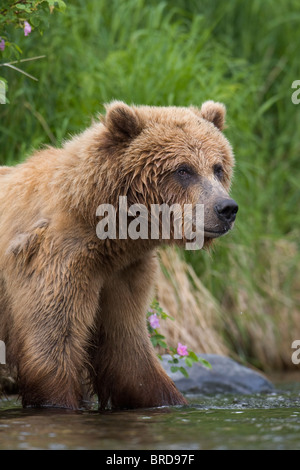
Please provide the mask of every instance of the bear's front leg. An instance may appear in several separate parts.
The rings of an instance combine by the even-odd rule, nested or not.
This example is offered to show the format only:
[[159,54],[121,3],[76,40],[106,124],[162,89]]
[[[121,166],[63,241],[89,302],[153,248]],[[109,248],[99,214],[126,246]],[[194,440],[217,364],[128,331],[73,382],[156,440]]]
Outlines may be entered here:
[[60,250],[54,245],[42,240],[39,250],[28,258],[29,243],[27,239],[24,250],[13,250],[10,261],[13,269],[6,273],[9,280],[11,303],[12,327],[8,349],[12,364],[17,365],[19,386],[23,405],[36,407],[45,406],[64,407],[78,410],[84,397],[82,385],[90,366],[88,362],[88,351],[94,326],[101,284],[100,278],[92,268],[88,252],[81,246],[76,246],[69,241],[59,243]]
[[146,323],[146,313],[151,297],[153,283],[157,265],[156,257],[152,254],[119,272],[105,282],[100,297],[100,315],[98,343],[97,351],[93,362],[95,373],[95,388],[98,395],[100,410],[110,406],[114,409],[125,408],[156,407],[156,406],[186,404],[186,401],[162,367],[156,355],[150,340]]

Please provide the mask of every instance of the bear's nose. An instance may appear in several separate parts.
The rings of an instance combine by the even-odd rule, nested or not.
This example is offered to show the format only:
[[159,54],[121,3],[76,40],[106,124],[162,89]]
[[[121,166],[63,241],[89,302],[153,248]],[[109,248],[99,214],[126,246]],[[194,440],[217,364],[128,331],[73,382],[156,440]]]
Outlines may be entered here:
[[221,200],[219,200],[216,205],[215,203],[214,209],[220,219],[225,222],[230,223],[231,223],[235,220],[238,209],[238,204],[232,199],[226,198]]

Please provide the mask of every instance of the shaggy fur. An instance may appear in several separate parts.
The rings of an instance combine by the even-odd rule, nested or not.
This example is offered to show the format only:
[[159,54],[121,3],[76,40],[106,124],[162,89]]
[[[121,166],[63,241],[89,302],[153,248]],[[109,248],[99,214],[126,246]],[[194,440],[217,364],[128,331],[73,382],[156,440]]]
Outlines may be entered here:
[[[98,394],[100,407],[127,408],[182,404],[186,402],[162,368],[151,345],[146,327],[145,314],[151,299],[156,270],[156,249],[162,240],[99,240],[96,235],[96,208],[102,203],[118,204],[119,195],[127,195],[129,204],[139,202],[148,206],[152,203],[204,203],[207,223],[212,227],[220,225],[214,210],[216,198],[227,198],[233,166],[233,157],[230,145],[222,133],[225,117],[225,107],[219,103],[207,102],[200,108],[130,107],[120,102],[114,102],[107,106],[106,116],[80,135],[67,142],[61,149],[49,148],[38,152],[22,164],[12,168],[0,167],[0,337],[6,344],[8,364],[17,370],[19,388],[24,406],[53,406],[77,409],[85,398],[84,383],[87,379],[92,385],[88,392]],[[192,176],[177,171],[183,164],[192,169]],[[214,236],[207,227],[205,243],[209,244]],[[213,169],[222,165],[222,175],[216,176]]]

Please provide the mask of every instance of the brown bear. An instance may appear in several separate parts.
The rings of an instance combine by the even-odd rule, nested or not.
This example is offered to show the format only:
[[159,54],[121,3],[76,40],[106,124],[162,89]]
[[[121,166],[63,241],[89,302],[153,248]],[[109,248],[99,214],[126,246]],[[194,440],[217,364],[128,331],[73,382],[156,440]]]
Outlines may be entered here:
[[[181,204],[204,204],[204,247],[209,245],[213,239],[228,232],[233,227],[238,205],[228,195],[234,161],[231,147],[222,132],[225,120],[225,106],[209,100],[200,107],[167,107],[129,106],[121,102],[113,102],[106,107],[106,115],[84,132],[65,143],[61,149],[50,147],[36,153],[23,163],[11,168],[0,166],[0,338],[6,345],[7,363],[16,369],[23,406],[51,406],[77,409],[95,392],[98,396],[100,408],[130,408],[185,404],[185,400],[162,368],[149,339],[145,314],[151,299],[157,265],[156,249],[164,241],[160,235],[158,239],[98,238],[96,228],[98,223],[97,208],[102,204],[110,204],[117,209],[119,196],[127,196],[129,204]],[[180,240],[170,239],[167,243],[183,244],[184,237]]]

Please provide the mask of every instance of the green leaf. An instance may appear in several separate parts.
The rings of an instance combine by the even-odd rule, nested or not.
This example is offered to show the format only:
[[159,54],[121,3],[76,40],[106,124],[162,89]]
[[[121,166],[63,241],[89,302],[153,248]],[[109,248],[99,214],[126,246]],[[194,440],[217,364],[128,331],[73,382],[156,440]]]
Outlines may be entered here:
[[180,361],[176,358],[172,358],[172,359],[168,361],[168,363],[172,364],[176,364]]
[[33,7],[33,5],[28,5],[19,3],[15,5],[14,6],[13,8],[18,11],[18,10],[22,10],[28,13],[32,13]]
[[172,347],[169,347],[170,354],[172,355],[176,354],[176,349]]
[[158,345],[165,349],[167,349],[167,345],[166,342],[162,341],[163,340],[158,340],[157,343]]
[[206,360],[202,358],[199,358],[199,362],[206,367],[210,369],[212,369],[212,367],[210,363]]
[[199,358],[197,356],[193,351],[189,351],[189,357],[193,359],[193,362],[199,362]]
[[188,367],[192,367],[193,363],[194,363],[193,359],[188,356],[186,357],[185,358],[185,362]]
[[182,374],[187,378],[189,377],[189,375],[185,368],[184,367],[180,367],[179,369]]
[[40,25],[41,21],[39,17],[37,16],[33,16],[30,20],[30,24],[35,27],[38,27]]
[[166,337],[160,334],[156,334],[155,337],[159,340],[164,340],[165,338]]
[[66,7],[66,5],[64,1],[60,0],[47,0],[49,7],[49,8],[53,7],[57,9],[57,10],[61,12],[65,11]]
[[171,372],[175,373],[176,372],[179,370],[179,367],[175,366],[171,366],[170,370],[171,368]]
[[5,82],[1,80],[1,76],[0,79],[0,104],[6,104],[7,100],[6,102],[6,87]]

